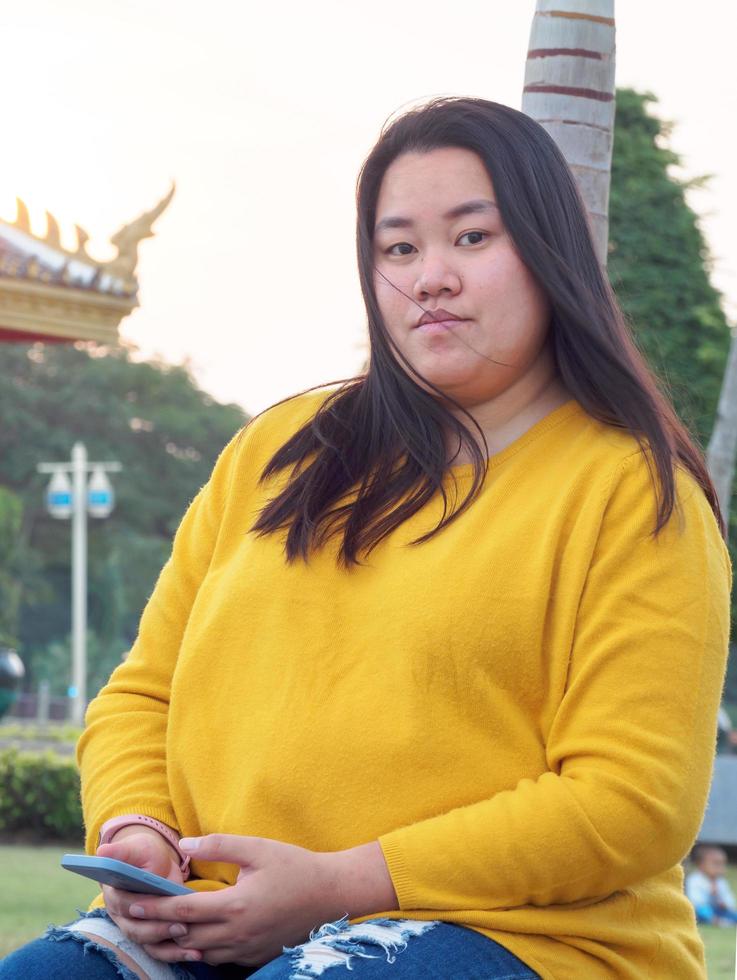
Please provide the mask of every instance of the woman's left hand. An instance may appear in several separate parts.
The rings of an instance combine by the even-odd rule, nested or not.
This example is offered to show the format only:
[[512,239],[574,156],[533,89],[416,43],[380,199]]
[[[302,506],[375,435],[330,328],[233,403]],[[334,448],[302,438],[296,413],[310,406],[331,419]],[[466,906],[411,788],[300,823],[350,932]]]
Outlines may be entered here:
[[[138,895],[127,911],[131,919],[168,921],[172,923],[173,941],[143,947],[155,958],[169,962],[200,959],[213,965],[229,962],[250,966],[260,965],[281,954],[283,946],[293,946],[305,941],[314,927],[352,913],[348,906],[352,896],[342,890],[345,873],[371,884],[372,888],[389,886],[389,891],[377,895],[377,911],[381,910],[381,899],[395,897],[378,842],[342,852],[316,852],[270,839],[216,834],[180,841],[181,848],[199,861],[232,863],[241,867],[234,886],[213,892],[194,893],[190,896],[153,898]],[[184,926],[187,933],[178,936]]]

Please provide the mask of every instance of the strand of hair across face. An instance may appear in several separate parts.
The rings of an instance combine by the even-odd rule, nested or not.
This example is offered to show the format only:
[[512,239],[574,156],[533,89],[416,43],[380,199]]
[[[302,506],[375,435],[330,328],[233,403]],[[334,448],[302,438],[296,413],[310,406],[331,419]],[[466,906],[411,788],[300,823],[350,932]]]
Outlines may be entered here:
[[[432,316],[434,311],[425,308],[419,301],[406,293],[394,283],[379,269],[375,266],[375,270],[384,280],[387,284],[397,291],[404,297],[419,308],[425,313]],[[514,367],[514,365],[497,360],[475,349],[468,341],[463,338],[450,327],[450,333],[473,353],[482,358],[496,364],[507,367]]]

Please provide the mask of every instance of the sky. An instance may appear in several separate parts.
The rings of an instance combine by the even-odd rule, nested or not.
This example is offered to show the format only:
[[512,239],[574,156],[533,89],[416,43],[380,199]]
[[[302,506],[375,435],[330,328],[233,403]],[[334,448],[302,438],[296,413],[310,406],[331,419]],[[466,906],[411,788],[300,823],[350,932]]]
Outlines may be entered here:
[[[365,358],[365,320],[354,262],[355,179],[386,118],[418,100],[438,95],[476,95],[519,108],[534,0],[467,0],[451,5],[433,0],[297,0],[261,5],[224,0],[63,0],[34,0],[33,5],[0,0],[0,84],[4,138],[0,169],[0,216],[13,220],[16,194],[29,205],[34,231],[43,235],[45,208],[58,218],[65,244],[76,248],[75,222],[91,234],[88,250],[100,260],[116,254],[108,239],[122,225],[153,206],[176,180],[175,199],[139,252],[140,307],[121,324],[121,338],[138,346],[143,356],[189,364],[199,384],[219,400],[237,402],[252,414],[303,388],[355,375]],[[713,282],[722,291],[730,322],[737,326],[737,180],[732,133],[737,107],[732,45],[737,27],[737,6],[730,0],[700,0],[697,16],[691,3],[617,0],[617,85],[652,91],[659,99],[658,114],[676,123],[670,145],[683,157],[683,176],[714,175],[706,189],[690,193],[713,257]]]

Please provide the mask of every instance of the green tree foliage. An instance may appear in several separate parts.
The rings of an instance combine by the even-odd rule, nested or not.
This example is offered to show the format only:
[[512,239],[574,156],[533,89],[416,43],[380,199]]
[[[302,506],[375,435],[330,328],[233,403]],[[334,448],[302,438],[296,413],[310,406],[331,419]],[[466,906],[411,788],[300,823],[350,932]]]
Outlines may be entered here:
[[680,414],[703,445],[708,441],[716,410],[729,344],[729,329],[717,290],[709,282],[710,259],[697,217],[686,201],[685,191],[696,182],[680,181],[675,173],[682,160],[667,144],[671,127],[647,110],[656,101],[653,95],[618,89],[611,186],[609,274],[620,300],[633,325],[640,347],[670,392]]
[[112,477],[117,499],[113,515],[102,521],[89,519],[89,626],[90,692],[99,687],[134,638],[140,614],[169,551],[173,533],[186,506],[206,480],[219,451],[248,418],[237,405],[220,405],[197,387],[186,368],[136,360],[133,351],[85,346],[0,344],[0,370],[5,381],[0,391],[0,487],[0,538],[5,521],[14,521],[21,567],[10,566],[4,549],[0,550],[0,590],[3,575],[11,576],[17,587],[20,606],[17,627],[19,650],[29,670],[27,681],[33,688],[41,678],[49,679],[56,694],[64,692],[68,683],[70,612],[70,522],[52,519],[45,510],[44,496],[49,477],[36,473],[37,462],[68,460],[74,441],[84,441],[91,460],[120,460],[124,470]]
[[0,646],[13,647],[17,644],[17,636],[19,620],[20,587],[19,578],[19,543],[22,518],[22,503],[19,497],[6,488],[0,485]]
[[[632,324],[638,344],[672,398],[679,413],[703,448],[707,445],[715,417],[730,341],[729,328],[718,291],[709,283],[710,257],[697,217],[686,201],[686,191],[704,180],[685,182],[676,175],[682,160],[668,145],[671,126],[649,111],[656,101],[652,94],[618,89],[611,182],[609,274],[621,303]],[[737,658],[732,655],[726,691],[728,699],[737,705]],[[737,561],[737,490],[731,506],[730,537],[733,561]],[[737,622],[737,604],[733,598],[733,621]]]

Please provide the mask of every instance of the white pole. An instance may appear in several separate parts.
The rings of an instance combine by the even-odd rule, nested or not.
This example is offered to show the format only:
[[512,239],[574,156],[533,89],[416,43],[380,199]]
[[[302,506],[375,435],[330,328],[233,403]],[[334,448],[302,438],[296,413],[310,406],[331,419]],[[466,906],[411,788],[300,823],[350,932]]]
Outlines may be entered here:
[[87,572],[87,451],[83,443],[76,442],[72,450],[73,505],[72,522],[72,685],[74,689],[72,712],[73,725],[83,726],[86,706],[86,673]]
[[[59,463],[44,462],[37,465],[37,471],[44,473],[52,473],[53,477],[47,493],[47,505],[52,516],[62,519],[72,518],[72,605],[72,722],[78,726],[83,726],[87,697],[87,668],[86,645],[87,617],[87,517],[89,512],[95,517],[107,517],[113,507],[114,496],[111,488],[101,476],[102,472],[121,472],[122,466],[116,461],[89,463],[85,446],[79,442],[73,445],[71,462]],[[90,469],[98,475],[93,477],[95,500],[91,504],[88,495],[87,475]],[[71,495],[63,480],[60,486],[54,486],[57,474],[64,474],[67,481],[70,473],[72,477]],[[108,500],[99,499],[106,492]]]

